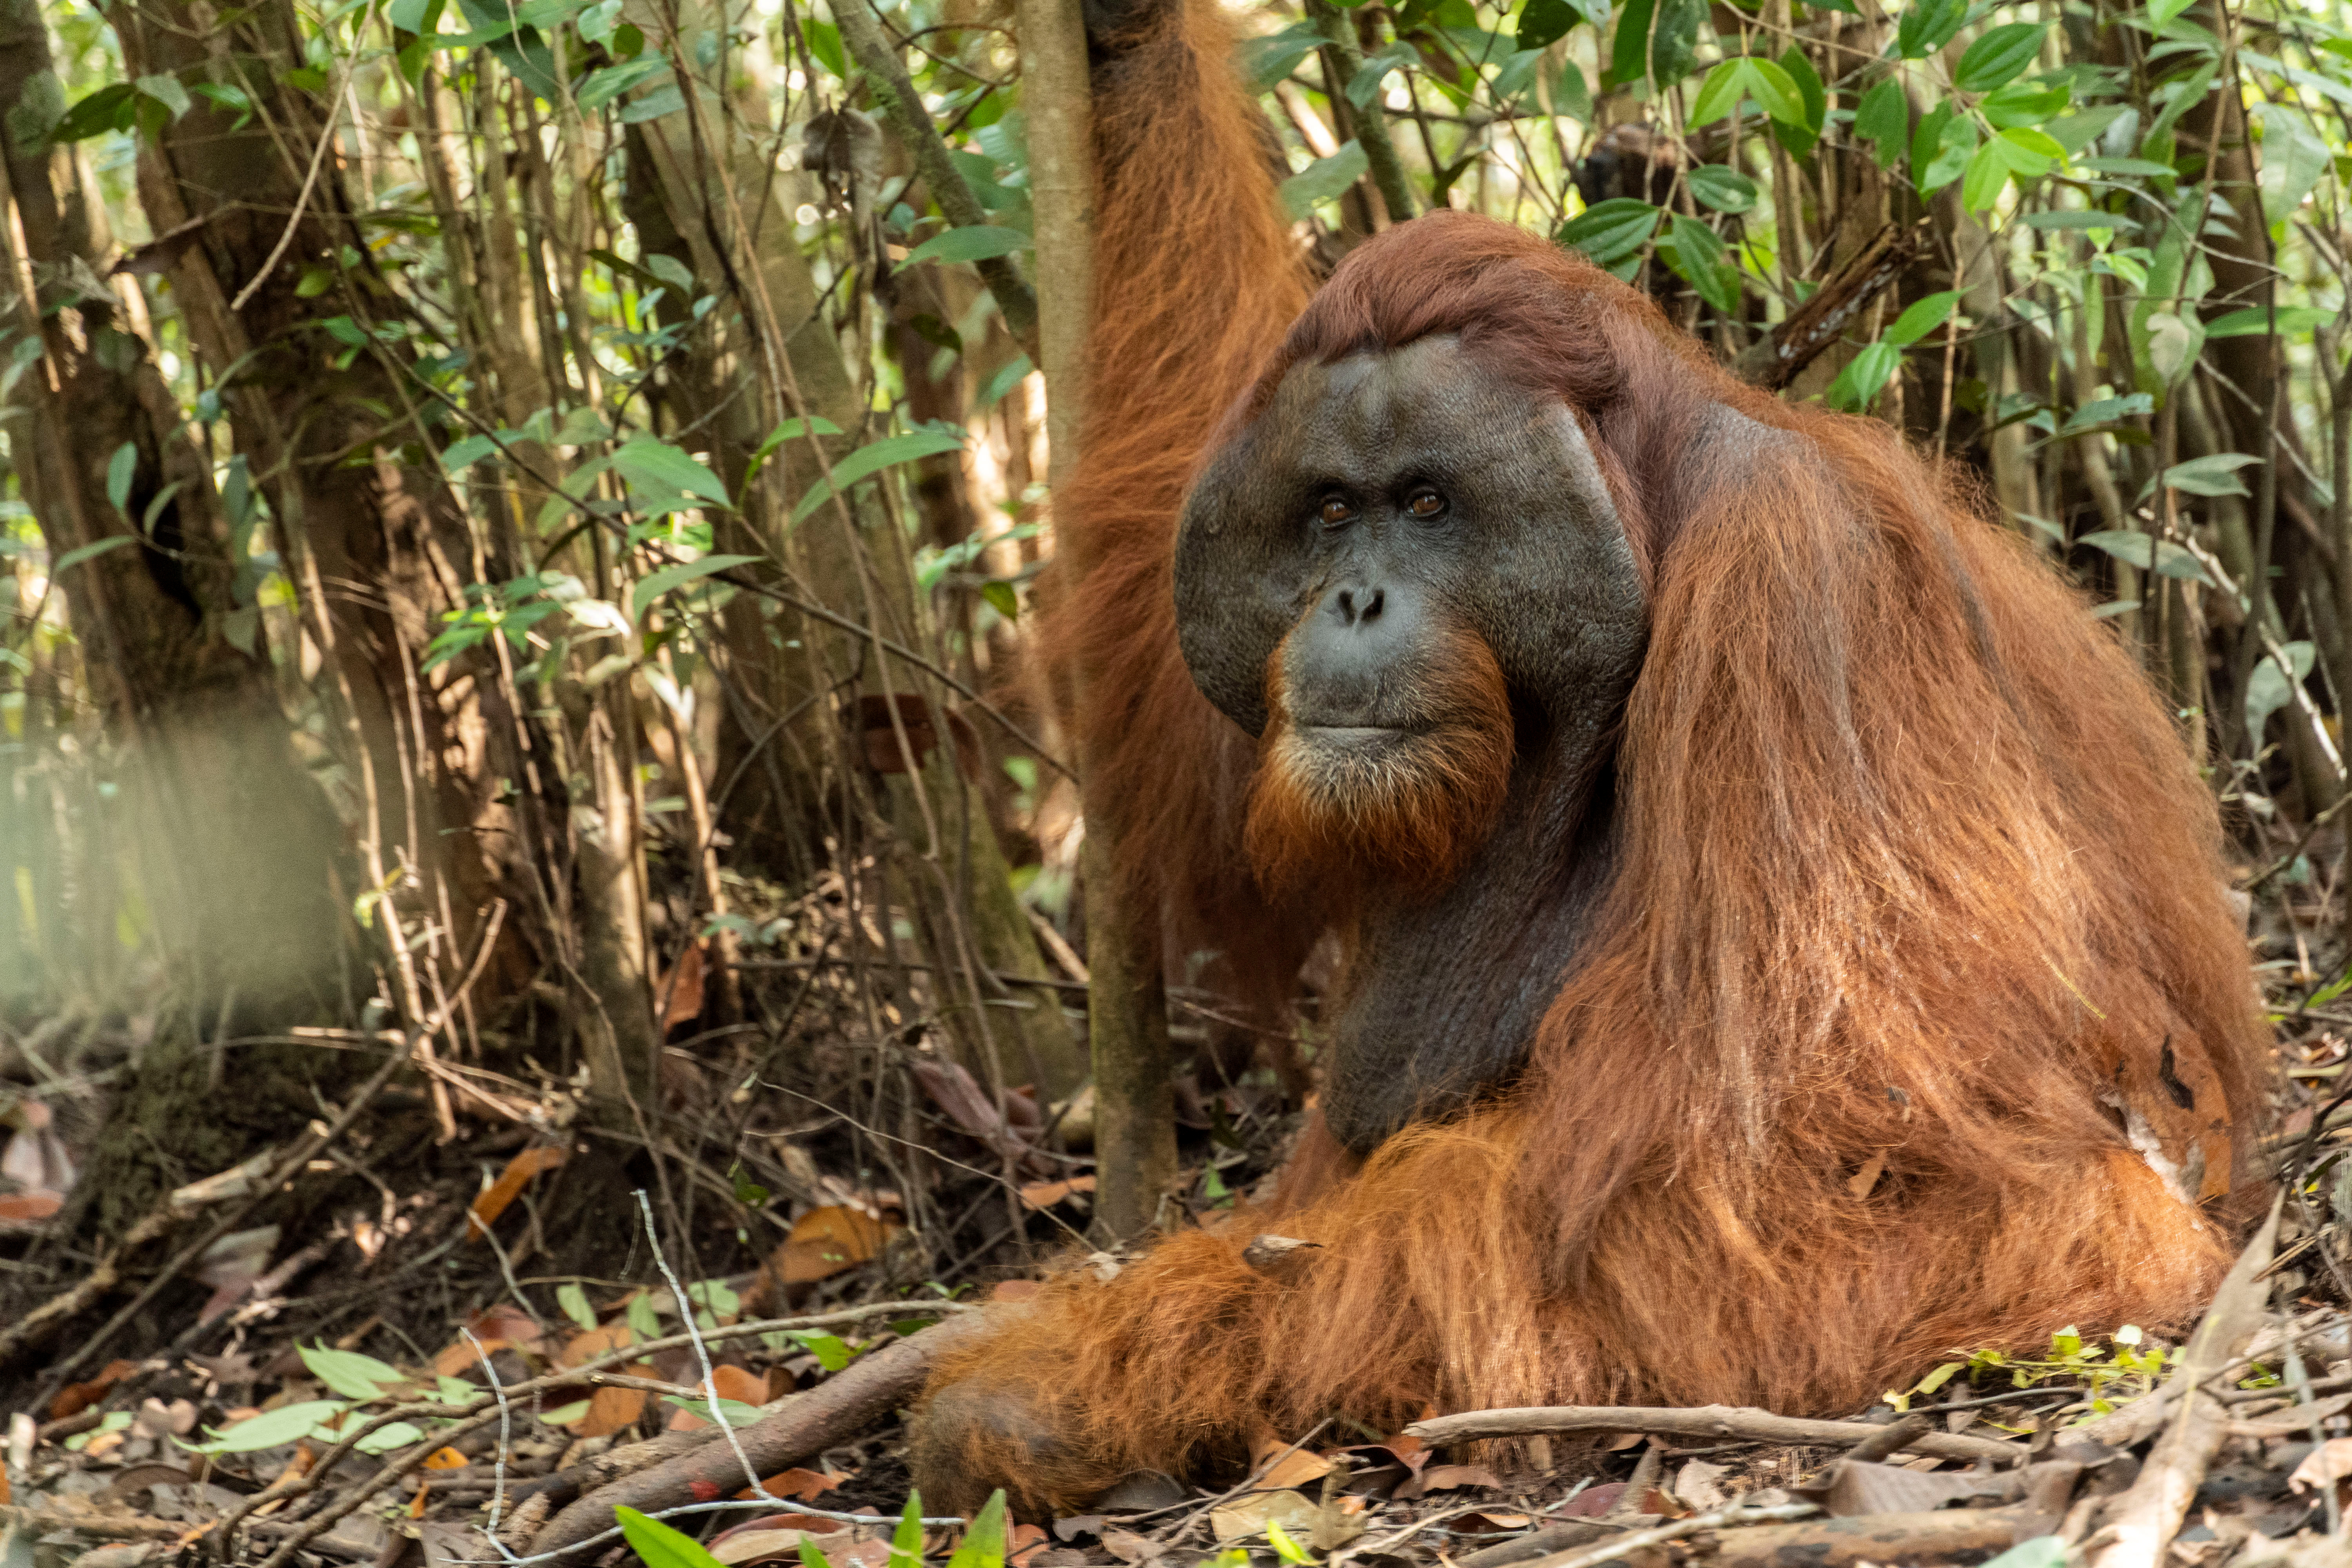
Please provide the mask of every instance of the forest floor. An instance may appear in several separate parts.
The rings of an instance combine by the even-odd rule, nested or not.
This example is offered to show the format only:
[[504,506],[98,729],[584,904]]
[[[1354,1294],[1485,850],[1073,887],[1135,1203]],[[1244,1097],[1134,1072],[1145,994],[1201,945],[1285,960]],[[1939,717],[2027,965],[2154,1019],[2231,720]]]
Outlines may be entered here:
[[[655,1244],[651,1201],[618,1274],[653,1285],[532,1273],[547,1189],[564,1151],[520,1120],[458,1119],[456,1139],[379,1137],[408,1152],[397,1168],[367,1165],[381,1201],[288,1257],[275,1230],[225,1236],[186,1268],[177,1338],[142,1350],[68,1342],[20,1388],[0,1447],[0,1568],[131,1568],[169,1561],[416,1568],[629,1559],[611,1508],[699,1510],[672,1519],[702,1544],[635,1549],[657,1568],[792,1563],[809,1568],[889,1568],[909,1489],[898,1411],[920,1380],[924,1325],[1025,1290],[1038,1266],[1081,1236],[1092,1179],[1067,1155],[1024,1163],[1039,1129],[946,1073],[924,1079],[921,1131],[963,1174],[929,1195],[951,1247],[912,1252],[898,1196],[822,1136],[784,1156],[788,1198],[709,1154],[668,1179],[735,1199],[702,1202],[703,1230],[761,1214],[782,1237],[725,1237],[702,1255],[743,1258],[740,1270],[682,1280]],[[2274,1232],[2259,1237],[2193,1336],[2061,1334],[2035,1359],[1954,1348],[1954,1359],[1843,1422],[1797,1423],[1760,1411],[1558,1410],[1487,1446],[1474,1416],[1405,1434],[1322,1429],[1268,1446],[1218,1488],[1139,1475],[1080,1517],[1019,1524],[985,1540],[933,1523],[923,1553],[961,1552],[953,1567],[1360,1563],[1366,1568],[1720,1564],[1757,1568],[2001,1561],[2003,1568],[2352,1563],[2352,1001],[2319,977],[2340,970],[2323,890],[2283,876],[2257,890],[2251,921],[2278,1026],[2282,1089],[2268,1155],[2294,1182]],[[1247,1084],[1187,1091],[1186,1194],[1209,1224],[1278,1163],[1290,1118]],[[0,1226],[29,1233],[70,1184],[93,1121],[71,1097],[18,1095],[0,1163]]]

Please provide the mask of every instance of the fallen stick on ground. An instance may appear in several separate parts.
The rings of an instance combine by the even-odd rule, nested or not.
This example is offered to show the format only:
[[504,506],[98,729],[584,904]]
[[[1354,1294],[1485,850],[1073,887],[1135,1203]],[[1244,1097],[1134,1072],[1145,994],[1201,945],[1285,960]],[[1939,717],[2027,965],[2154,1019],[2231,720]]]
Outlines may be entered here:
[[1530,1568],[1594,1568],[1632,1555],[1645,1549],[1691,1535],[1738,1525],[1793,1519],[1817,1511],[1816,1505],[1802,1502],[1752,1508],[1735,1504],[1642,1531],[1632,1531],[1605,1545],[1583,1549],[1538,1560]]
[[[1710,1542],[1690,1542],[1691,1562],[1707,1568],[1788,1568],[1791,1563],[1808,1568],[1857,1568],[1861,1564],[1937,1563],[1965,1554],[1970,1558],[2005,1551],[2032,1530],[2032,1518],[2019,1509],[1960,1509],[1824,1520],[1722,1531]],[[1528,1564],[1527,1568],[1566,1568],[1571,1559],[1553,1563]]]
[[2137,1479],[2108,1507],[2105,1526],[2092,1537],[2087,1568],[2158,1568],[2210,1464],[2230,1434],[2228,1408],[2203,1387],[2263,1326],[2269,1289],[2261,1278],[2273,1251],[2281,1207],[2275,1201],[2269,1219],[2246,1247],[2219,1289],[2208,1311],[2178,1358],[2170,1379],[2183,1390],[2168,1426],[2147,1456]]
[[[1405,1432],[1433,1447],[1490,1437],[1604,1431],[1690,1437],[1730,1438],[1794,1446],[1852,1447],[1877,1436],[1884,1428],[1869,1423],[1795,1418],[1751,1408],[1714,1405],[1683,1408],[1578,1406],[1508,1408],[1440,1416],[1410,1425]],[[2025,1457],[2022,1446],[1979,1436],[1929,1432],[1907,1443],[1907,1452],[1943,1458],[2013,1463]]]
[[[980,1330],[978,1313],[943,1322],[860,1359],[777,1412],[737,1432],[745,1456],[760,1476],[772,1475],[858,1434],[919,1392],[936,1356]],[[614,1526],[614,1508],[624,1505],[648,1513],[703,1498],[729,1495],[751,1483],[728,1444],[711,1442],[600,1489],[560,1512],[531,1543],[533,1557],[565,1551]]]

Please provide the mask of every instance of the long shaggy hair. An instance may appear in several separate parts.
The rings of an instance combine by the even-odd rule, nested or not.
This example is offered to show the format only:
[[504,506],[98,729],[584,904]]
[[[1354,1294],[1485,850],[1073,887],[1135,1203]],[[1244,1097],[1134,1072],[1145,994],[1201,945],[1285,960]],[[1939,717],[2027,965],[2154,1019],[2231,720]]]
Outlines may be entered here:
[[[1615,757],[1619,854],[1606,903],[1511,1092],[1465,1117],[1394,1136],[1353,1173],[1319,1143],[1305,1163],[1333,1175],[1278,1223],[1320,1247],[1277,1280],[1242,1262],[1249,1224],[1172,1238],[1108,1282],[1070,1275],[939,1373],[1026,1404],[1056,1439],[971,1436],[963,1473],[1065,1507],[1132,1468],[1181,1468],[1339,1413],[1385,1429],[1434,1406],[1740,1401],[1795,1413],[1849,1411],[1958,1349],[2039,1347],[2055,1327],[2165,1326],[2191,1317],[2229,1257],[2265,1098],[2264,1041],[2239,923],[2225,898],[2214,806],[2137,669],[2074,592],[1883,424],[1781,403],[1734,381],[1638,294],[1582,260],[1501,224],[1442,211],[1390,229],[1350,255],[1263,366],[1251,362],[1299,295],[1212,0],[1191,0],[1105,91],[1096,431],[1062,526],[1087,532],[1107,563],[1070,590],[1055,650],[1105,670],[1083,722],[1115,726],[1103,766],[1137,804],[1131,885],[1228,937],[1286,927],[1252,889],[1239,825],[1249,748],[1184,679],[1171,624],[1168,564],[1184,459],[1200,449],[1221,396],[1246,419],[1289,366],[1454,332],[1496,372],[1561,399],[1586,421],[1648,586],[1652,636]],[[1794,439],[1688,461],[1708,405],[1720,403]]]

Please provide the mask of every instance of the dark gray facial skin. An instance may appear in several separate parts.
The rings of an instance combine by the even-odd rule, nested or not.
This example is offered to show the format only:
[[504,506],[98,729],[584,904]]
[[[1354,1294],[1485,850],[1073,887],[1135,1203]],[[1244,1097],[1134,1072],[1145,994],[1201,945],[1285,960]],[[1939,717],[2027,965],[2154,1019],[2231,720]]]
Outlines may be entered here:
[[1328,1124],[1345,1145],[1363,1152],[1413,1119],[1441,1114],[1515,1073],[1580,944],[1609,868],[1611,762],[1619,721],[1646,643],[1645,600],[1634,557],[1583,432],[1570,411],[1489,375],[1451,338],[1433,338],[1393,352],[1293,369],[1261,416],[1213,460],[1189,500],[1178,539],[1175,582],[1181,650],[1203,695],[1255,735],[1268,725],[1267,662],[1285,641],[1285,701],[1298,735],[1311,746],[1376,747],[1387,731],[1421,722],[1411,694],[1445,626],[1474,630],[1492,650],[1509,689],[1517,745],[1511,786],[1496,826],[1453,883],[1433,895],[1371,890],[1322,1102]]

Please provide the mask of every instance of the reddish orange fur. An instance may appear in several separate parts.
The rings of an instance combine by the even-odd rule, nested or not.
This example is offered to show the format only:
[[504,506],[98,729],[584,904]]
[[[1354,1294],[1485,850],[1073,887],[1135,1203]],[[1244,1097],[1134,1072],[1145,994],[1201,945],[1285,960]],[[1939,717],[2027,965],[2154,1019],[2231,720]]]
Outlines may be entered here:
[[[1210,0],[1188,0],[1182,24],[1146,47],[1150,88],[1107,98],[1097,433],[1062,514],[1109,563],[1073,589],[1055,648],[1110,671],[1086,715],[1136,814],[1134,885],[1245,950],[1284,923],[1251,893],[1238,835],[1249,748],[1192,690],[1173,647],[1167,557],[1184,465],[1209,437],[1216,403],[1255,385],[1240,419],[1290,363],[1456,331],[1496,369],[1560,397],[1584,416],[1649,584],[1652,644],[1623,721],[1616,796],[1622,846],[1607,904],[1513,1091],[1467,1116],[1391,1138],[1350,1177],[1325,1138],[1311,1199],[1270,1227],[1323,1244],[1281,1281],[1241,1262],[1253,1223],[1170,1239],[1108,1283],[1074,1272],[936,1374],[1028,1415],[1051,1444],[967,1432],[950,1490],[1011,1483],[1026,1507],[1070,1506],[1128,1469],[1234,1458],[1265,1426],[1295,1436],[1328,1413],[1390,1428],[1423,1409],[1557,1403],[1756,1403],[1797,1415],[1849,1411],[1957,1348],[2039,1346],[2053,1328],[2180,1323],[2215,1281],[2253,1184],[2248,1156],[2263,1109],[2265,1046],[2239,927],[2223,896],[2214,807],[2138,673],[2072,592],[1882,424],[1783,404],[1734,382],[1636,294],[1578,258],[1502,226],[1439,212],[1391,230],[1349,258],[1253,383],[1252,358],[1300,298]],[[1685,462],[1706,405],[1719,402],[1794,438],[1779,450]]]
[[1298,738],[1289,719],[1278,652],[1267,677],[1271,719],[1247,806],[1245,847],[1260,885],[1290,895],[1315,887],[1329,899],[1345,900],[1360,879],[1377,879],[1394,889],[1434,889],[1447,884],[1491,829],[1507,791],[1514,750],[1513,722],[1503,673],[1485,642],[1464,627],[1444,630],[1446,647],[1396,700],[1395,720],[1426,726],[1393,754],[1333,757]]

